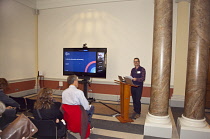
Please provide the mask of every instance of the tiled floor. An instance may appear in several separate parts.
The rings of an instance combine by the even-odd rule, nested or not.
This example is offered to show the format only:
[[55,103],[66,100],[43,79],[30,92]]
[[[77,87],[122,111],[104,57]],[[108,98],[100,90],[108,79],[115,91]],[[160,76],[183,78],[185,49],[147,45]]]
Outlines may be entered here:
[[[129,139],[137,139],[135,138],[142,139],[154,139],[154,137],[146,137],[143,135],[143,131],[139,131],[139,134],[138,134],[123,132],[123,135],[122,133],[119,129],[118,131],[113,130],[109,131],[111,130],[101,129],[96,128],[93,130],[93,134],[102,135],[109,135],[109,137]],[[134,125],[138,125],[144,127],[144,125],[147,113],[148,113],[148,109],[149,105],[145,104],[143,104],[142,107],[142,112],[141,117],[135,120],[131,123],[130,124],[134,126]],[[94,115],[93,118],[96,119],[105,120],[110,121],[119,122],[116,118],[111,115],[110,116],[106,115],[107,116],[99,115]],[[172,121],[173,131],[172,139],[179,139],[176,127],[173,116],[172,115],[171,110],[169,110],[169,113]],[[139,130],[143,130],[143,128],[139,128]],[[122,124],[123,126],[123,123],[119,123]],[[109,101],[108,103],[110,103]]]

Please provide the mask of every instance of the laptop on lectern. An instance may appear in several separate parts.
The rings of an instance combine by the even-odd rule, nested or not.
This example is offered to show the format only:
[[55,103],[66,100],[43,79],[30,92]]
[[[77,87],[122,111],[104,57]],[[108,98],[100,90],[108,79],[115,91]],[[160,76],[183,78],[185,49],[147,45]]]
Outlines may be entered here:
[[125,80],[122,76],[118,76],[118,77],[121,82],[125,82]]

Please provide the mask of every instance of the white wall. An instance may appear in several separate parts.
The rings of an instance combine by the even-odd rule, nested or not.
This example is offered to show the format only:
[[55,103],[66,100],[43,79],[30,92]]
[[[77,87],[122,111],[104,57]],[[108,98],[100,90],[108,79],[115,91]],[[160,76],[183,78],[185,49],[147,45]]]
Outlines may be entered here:
[[187,63],[188,45],[189,29],[190,3],[188,2],[183,1],[178,3],[178,12],[177,27],[177,31],[176,36],[177,34],[177,38],[176,57],[175,66],[174,89],[174,94],[172,95],[181,95],[185,93],[186,78],[187,70]]
[[0,66],[1,64],[0,73],[0,77],[3,77],[9,80],[12,80],[30,78],[35,77],[35,21],[33,11],[33,9],[12,0],[0,0]]
[[[39,70],[44,73],[45,78],[49,78],[66,79],[66,77],[62,75],[62,70],[63,66],[62,61],[62,54],[63,48],[80,47],[85,43],[87,43],[89,48],[100,47],[108,47],[107,75],[107,79],[93,79],[93,81],[112,82],[116,79],[119,74],[125,76],[130,74],[130,71],[133,66],[133,58],[138,56],[141,60],[141,64],[147,71],[146,79],[145,83],[151,85],[151,79],[152,56],[153,34],[154,4],[154,0],[134,0],[132,1],[126,1],[81,5],[50,9],[40,10],[38,29],[39,63]],[[173,86],[173,80],[174,74],[173,70],[174,62],[174,52],[173,50],[171,83]],[[176,28],[176,18],[175,16],[174,25],[174,31]],[[173,6],[175,11],[176,9],[176,5]],[[172,40],[175,40],[175,34]],[[176,11],[173,12],[176,14]]]
[[[113,83],[113,80],[117,79],[117,75],[129,75],[130,71],[133,66],[133,58],[138,56],[141,60],[141,65],[147,70],[146,85],[150,86],[151,82],[152,53],[153,33],[154,4],[154,0],[143,0],[121,1],[113,2],[110,0],[108,2],[90,3],[84,4],[86,3],[57,8],[41,9],[38,18],[38,54],[38,70],[43,72],[46,79],[52,78],[57,79],[66,79],[66,77],[62,75],[62,49],[68,47],[82,47],[82,44],[87,43],[89,48],[100,47],[108,47],[107,79],[93,79],[93,82],[102,82]],[[20,3],[19,0],[0,0],[0,7],[1,10],[0,15],[0,60],[1,67],[0,70],[0,76],[12,80],[35,77],[36,73],[36,28],[36,18],[34,14],[34,10]],[[171,85],[173,85],[174,79],[174,65],[176,29],[176,3],[174,4],[173,39],[172,70],[171,75]]]

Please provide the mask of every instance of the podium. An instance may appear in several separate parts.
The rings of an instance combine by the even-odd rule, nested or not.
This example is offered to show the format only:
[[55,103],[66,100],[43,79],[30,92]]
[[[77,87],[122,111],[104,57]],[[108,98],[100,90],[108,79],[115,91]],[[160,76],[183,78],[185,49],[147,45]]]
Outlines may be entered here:
[[120,83],[120,115],[115,117],[122,123],[133,122],[133,120],[129,118],[129,108],[130,98],[130,94],[131,86],[132,86],[134,85],[127,84],[127,83],[115,80],[116,83]]

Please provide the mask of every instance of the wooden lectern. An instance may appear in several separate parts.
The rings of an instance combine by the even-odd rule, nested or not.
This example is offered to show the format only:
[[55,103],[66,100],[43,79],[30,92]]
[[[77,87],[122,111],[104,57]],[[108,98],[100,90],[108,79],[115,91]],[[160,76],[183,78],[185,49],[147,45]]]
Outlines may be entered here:
[[130,98],[130,94],[131,86],[134,86],[129,84],[128,84],[124,82],[114,80],[116,81],[114,82],[120,83],[120,115],[115,117],[122,123],[133,122],[133,120],[129,118],[129,108]]

